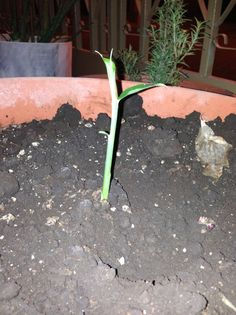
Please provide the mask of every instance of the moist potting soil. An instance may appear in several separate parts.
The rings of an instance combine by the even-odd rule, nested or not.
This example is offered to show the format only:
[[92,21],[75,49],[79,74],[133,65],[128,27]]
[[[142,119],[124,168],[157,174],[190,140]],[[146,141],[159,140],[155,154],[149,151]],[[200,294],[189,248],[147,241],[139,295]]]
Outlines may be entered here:
[[164,315],[219,314],[234,314],[236,305],[236,150],[236,117],[230,114],[223,123],[220,119],[208,123],[216,134],[224,137],[233,147],[229,155],[229,166],[217,182],[203,175],[201,165],[197,158],[194,145],[200,126],[199,113],[193,113],[184,119],[148,117],[140,106],[133,111],[124,107],[116,153],[109,199],[109,203],[100,203],[100,197],[107,138],[98,131],[109,130],[110,118],[101,113],[96,121],[86,121],[81,118],[80,113],[69,105],[65,105],[60,108],[52,121],[37,121],[7,128],[0,133],[0,243],[0,315],[72,314],[81,315],[125,315],[160,314]]

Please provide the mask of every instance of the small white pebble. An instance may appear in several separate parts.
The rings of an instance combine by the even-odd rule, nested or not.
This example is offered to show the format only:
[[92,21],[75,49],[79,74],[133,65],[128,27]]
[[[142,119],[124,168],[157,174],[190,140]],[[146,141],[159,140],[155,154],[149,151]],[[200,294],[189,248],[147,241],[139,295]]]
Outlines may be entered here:
[[15,216],[10,213],[9,213],[5,215],[0,218],[0,220],[6,221],[7,223],[8,225],[10,221],[14,221],[15,220]]
[[201,264],[200,269],[204,270],[202,269],[204,269],[206,268],[202,265]]
[[129,213],[131,213],[130,207],[127,205],[122,205],[122,211]]
[[57,144],[61,144],[61,140],[57,140],[57,142],[56,140]]
[[1,235],[0,238],[0,240],[3,240],[4,239],[4,235]]
[[125,263],[125,259],[122,255],[122,257],[118,259],[118,262],[121,264],[119,265],[124,265]]
[[116,154],[117,157],[120,157],[121,156],[121,152],[119,151],[117,151]]
[[161,162],[159,163],[164,164],[165,162],[165,160],[161,160]]
[[34,260],[35,259],[35,255],[33,253],[31,256],[31,260]]
[[178,165],[179,164],[181,163],[177,160],[173,162],[175,163],[174,164]]
[[15,197],[11,197],[11,200],[14,202],[16,202],[16,198]]
[[116,210],[116,207],[112,207],[109,209],[113,212],[117,211]]
[[84,126],[88,128],[91,128],[93,125],[90,123],[86,123]]
[[184,247],[182,251],[184,252],[182,253],[185,253],[187,252],[187,249],[185,248]]
[[47,219],[47,223],[46,221],[45,225],[50,226],[57,224],[56,223],[59,219],[59,217],[57,216],[51,216],[53,217],[48,217]]
[[131,228],[134,229],[135,225],[133,224],[131,224]]
[[155,126],[151,125],[146,128],[151,131],[155,129]]
[[21,150],[20,150],[17,156],[19,158],[21,156],[25,155],[25,150],[23,149]]
[[32,146],[34,147],[38,147],[40,143],[38,142],[32,142]]
[[9,173],[13,173],[14,171],[11,169],[8,170]]

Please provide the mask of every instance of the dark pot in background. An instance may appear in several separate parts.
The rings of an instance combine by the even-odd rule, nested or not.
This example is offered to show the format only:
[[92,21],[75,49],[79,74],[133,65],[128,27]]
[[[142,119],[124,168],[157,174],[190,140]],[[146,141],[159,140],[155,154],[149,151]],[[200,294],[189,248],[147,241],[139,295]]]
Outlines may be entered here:
[[72,42],[41,43],[23,42],[16,42],[0,41],[0,77],[46,77],[70,77],[72,73]]

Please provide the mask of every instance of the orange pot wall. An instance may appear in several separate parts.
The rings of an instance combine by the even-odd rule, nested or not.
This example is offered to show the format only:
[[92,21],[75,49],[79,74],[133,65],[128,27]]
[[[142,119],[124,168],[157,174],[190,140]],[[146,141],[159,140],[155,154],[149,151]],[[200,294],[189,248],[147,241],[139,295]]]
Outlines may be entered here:
[[[107,113],[109,116],[111,112],[111,101],[110,97],[109,84],[106,79],[90,78],[36,78],[12,78],[0,79],[0,126],[5,127],[11,124],[18,124],[31,121],[34,119],[38,120],[45,119],[52,119],[55,115],[58,108],[63,104],[68,103],[80,110],[82,117],[95,119],[99,113]],[[200,112],[206,120],[212,120],[219,116],[223,120],[231,113],[236,113],[236,98],[207,92],[177,87],[157,87],[140,93],[144,101],[143,106],[148,115],[157,115],[163,118],[170,117],[184,117],[194,111]],[[124,89],[135,84],[134,82],[122,81],[122,88]]]

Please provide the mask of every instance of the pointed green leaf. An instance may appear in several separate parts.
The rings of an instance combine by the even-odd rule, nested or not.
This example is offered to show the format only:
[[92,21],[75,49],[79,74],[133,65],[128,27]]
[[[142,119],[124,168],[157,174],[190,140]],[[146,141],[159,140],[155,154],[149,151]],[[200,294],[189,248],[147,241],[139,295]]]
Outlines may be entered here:
[[102,56],[102,59],[106,67],[108,73],[112,72],[112,74],[115,74],[116,68],[115,63],[110,59]]
[[112,49],[110,54],[110,58],[103,57],[103,56],[100,52],[96,51],[95,52],[99,54],[103,61],[105,65],[107,72],[109,82],[111,93],[112,99],[117,99],[117,94],[116,77],[116,66],[112,59],[112,55],[113,49]]
[[165,85],[160,83],[154,84],[146,84],[142,83],[128,88],[122,92],[118,98],[119,101],[125,98],[126,97],[131,95],[142,91],[153,87],[161,86],[165,86]]
[[103,61],[106,67],[107,72],[109,80],[114,80],[114,79],[116,75],[116,66],[112,59],[112,54],[113,50],[111,50],[110,58],[103,57],[103,55],[99,52],[95,50],[95,52],[99,54]]

